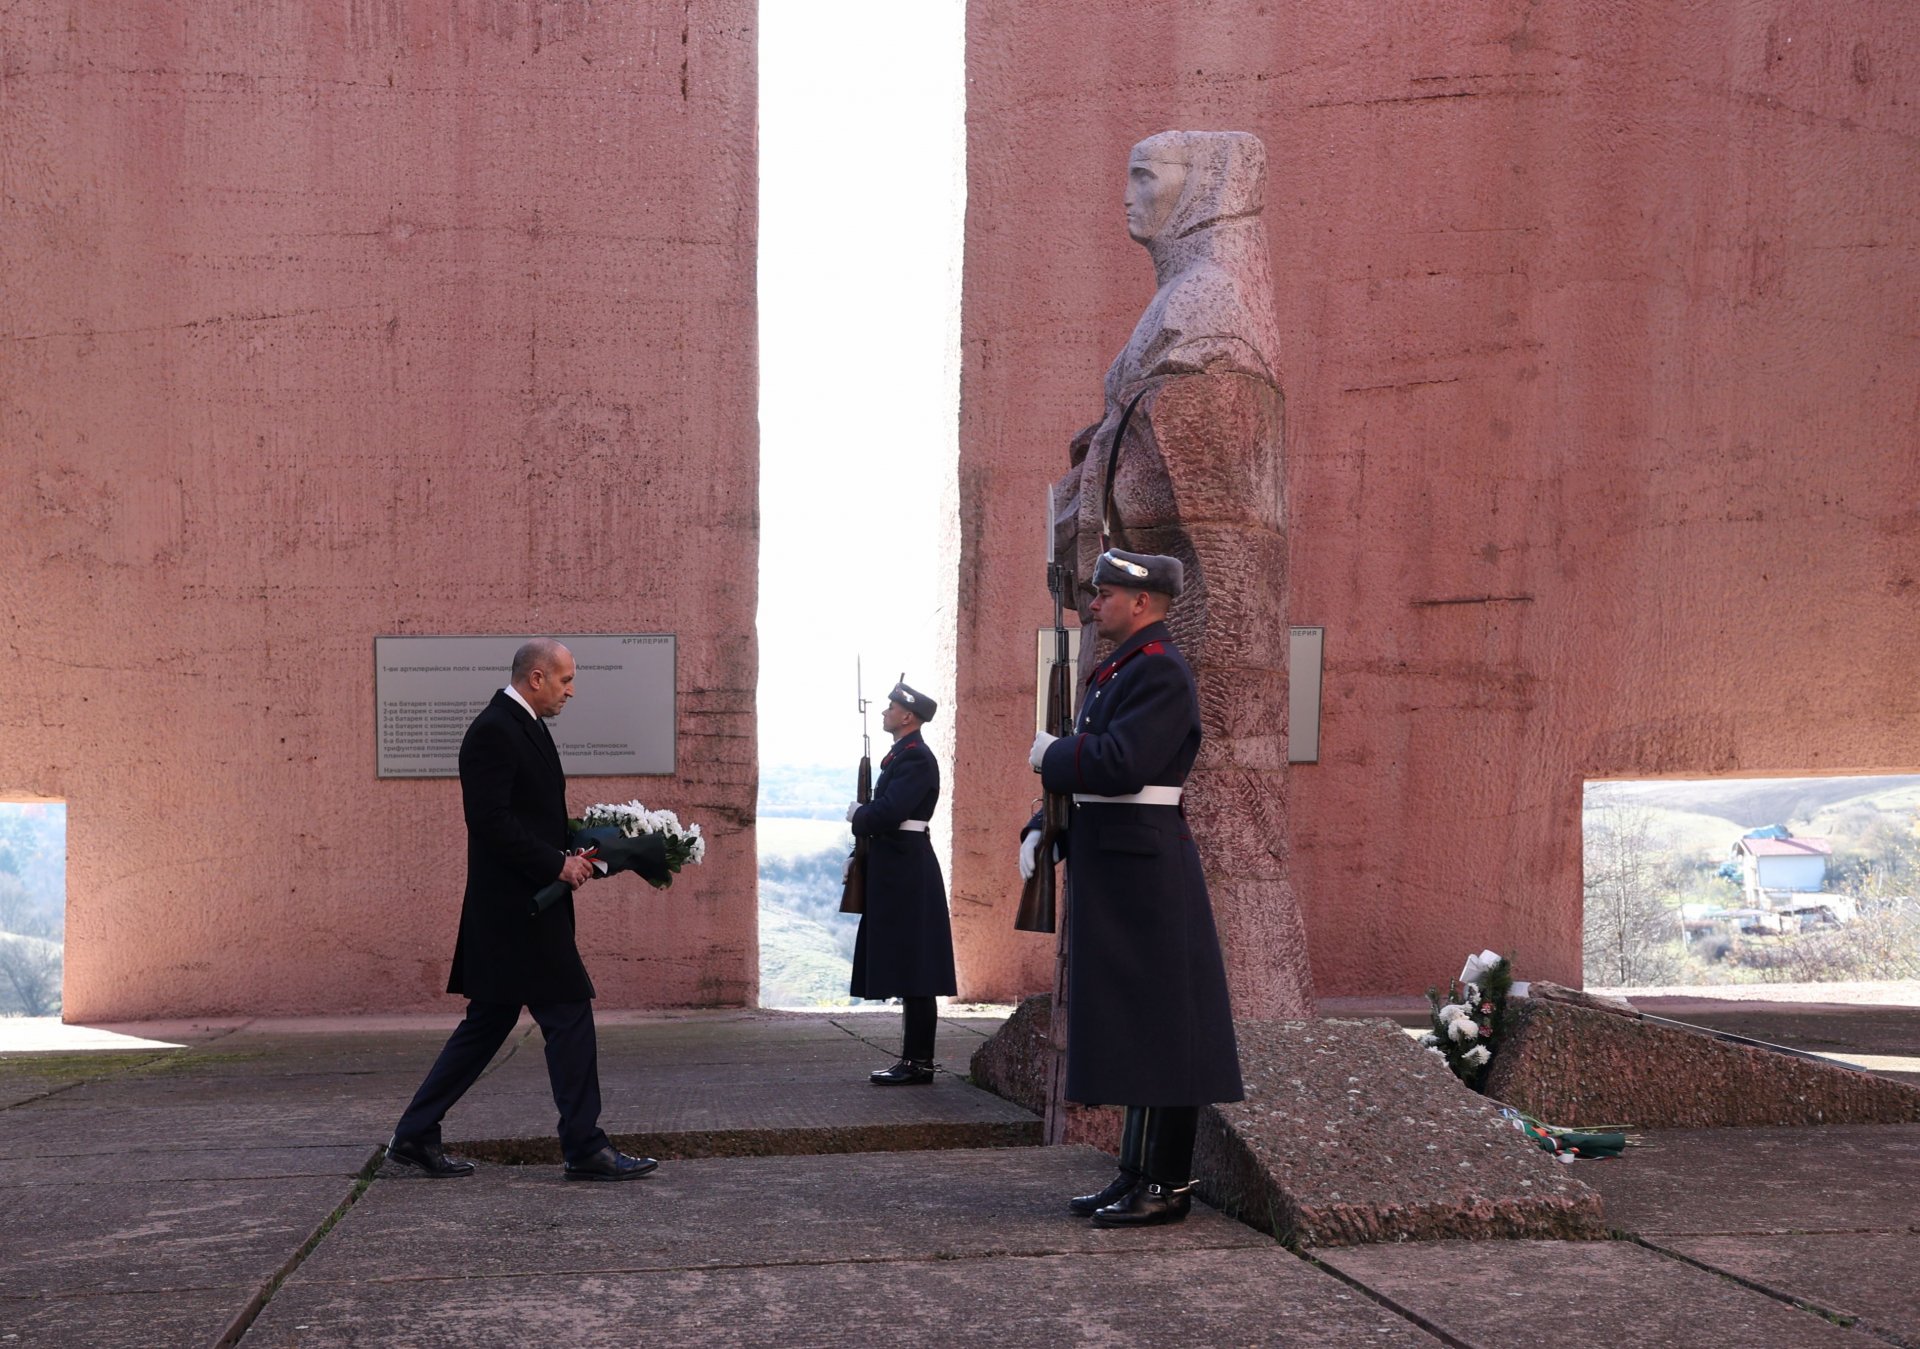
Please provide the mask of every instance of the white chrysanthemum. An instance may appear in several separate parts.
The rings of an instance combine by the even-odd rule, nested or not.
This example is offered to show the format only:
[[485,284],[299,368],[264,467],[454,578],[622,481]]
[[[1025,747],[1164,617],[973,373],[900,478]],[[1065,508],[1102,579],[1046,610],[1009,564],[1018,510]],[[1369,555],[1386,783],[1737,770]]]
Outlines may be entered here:
[[1481,1066],[1488,1062],[1492,1055],[1485,1045],[1477,1045],[1462,1055],[1464,1061],[1476,1067]]
[[1424,1046],[1431,1047],[1440,1044],[1439,1037],[1434,1033],[1430,1031],[1419,1037],[1419,1043]]
[[1444,1024],[1450,1024],[1462,1017],[1466,1017],[1470,1015],[1469,1009],[1464,1005],[1456,1003],[1448,1003],[1439,1008],[1437,1014],[1439,1020]]
[[1479,1034],[1479,1027],[1470,1017],[1462,1016],[1452,1020],[1447,1029],[1447,1033],[1450,1038],[1461,1041],[1476,1039]]

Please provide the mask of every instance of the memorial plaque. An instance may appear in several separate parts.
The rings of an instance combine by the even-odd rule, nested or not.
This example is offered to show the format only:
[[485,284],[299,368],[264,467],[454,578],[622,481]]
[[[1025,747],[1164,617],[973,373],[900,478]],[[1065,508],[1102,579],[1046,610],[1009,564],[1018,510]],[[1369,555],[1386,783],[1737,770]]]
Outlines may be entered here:
[[1318,763],[1320,750],[1320,728],[1324,627],[1301,627],[1290,628],[1289,705],[1289,763]]
[[[674,634],[555,635],[576,657],[576,692],[559,716],[548,722],[568,777],[666,775],[675,773],[676,651]],[[457,777],[459,743],[476,715],[509,680],[512,657],[524,639],[516,636],[381,636],[375,638],[377,776],[382,777]]]

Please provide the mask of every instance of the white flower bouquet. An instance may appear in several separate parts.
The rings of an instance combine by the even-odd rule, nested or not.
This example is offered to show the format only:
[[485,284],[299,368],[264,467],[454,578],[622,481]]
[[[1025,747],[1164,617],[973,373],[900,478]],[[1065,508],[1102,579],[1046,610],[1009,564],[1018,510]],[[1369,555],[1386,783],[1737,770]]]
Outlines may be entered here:
[[612,829],[625,839],[639,839],[657,835],[663,843],[668,876],[659,880],[647,877],[651,884],[662,889],[671,884],[671,873],[677,873],[685,865],[702,863],[707,846],[699,823],[683,825],[676,814],[669,810],[648,810],[638,799],[624,804],[598,804],[588,807],[574,825],[575,835]]
[[1421,1044],[1446,1061],[1453,1072],[1468,1086],[1478,1090],[1485,1077],[1504,1024],[1507,999],[1513,985],[1510,962],[1493,950],[1485,950],[1468,959],[1459,979],[1449,985],[1449,1000],[1443,1002],[1435,989],[1428,990],[1432,1028],[1421,1037]]
[[[656,888],[667,888],[683,866],[703,862],[707,845],[698,824],[683,825],[672,810],[651,811],[637,800],[622,804],[598,804],[588,807],[579,819],[569,821],[573,851],[588,857],[601,876],[632,870]],[[537,915],[572,891],[564,881],[556,880],[534,894],[531,911]]]

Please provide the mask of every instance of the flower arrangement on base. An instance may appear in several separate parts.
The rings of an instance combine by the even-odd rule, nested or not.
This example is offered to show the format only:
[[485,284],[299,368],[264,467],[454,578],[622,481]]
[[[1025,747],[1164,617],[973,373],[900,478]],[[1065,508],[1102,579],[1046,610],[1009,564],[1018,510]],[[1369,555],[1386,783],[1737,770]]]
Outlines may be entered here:
[[1461,1082],[1477,1090],[1483,1081],[1505,1021],[1506,1005],[1513,983],[1510,961],[1491,949],[1469,957],[1459,976],[1449,987],[1449,999],[1443,1003],[1436,989],[1428,990],[1432,1027],[1419,1041],[1429,1050],[1443,1058]]

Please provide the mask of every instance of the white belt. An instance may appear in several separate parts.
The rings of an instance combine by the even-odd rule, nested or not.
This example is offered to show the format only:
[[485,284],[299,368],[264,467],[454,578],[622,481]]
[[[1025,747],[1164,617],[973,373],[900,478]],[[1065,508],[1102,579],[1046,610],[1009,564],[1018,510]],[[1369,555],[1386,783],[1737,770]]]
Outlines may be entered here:
[[1174,786],[1148,786],[1135,793],[1122,796],[1104,796],[1075,793],[1072,800],[1077,804],[1111,804],[1177,806],[1181,801],[1183,788]]
[[926,820],[904,820],[896,827],[902,832],[919,832],[923,833],[928,831],[930,822]]

